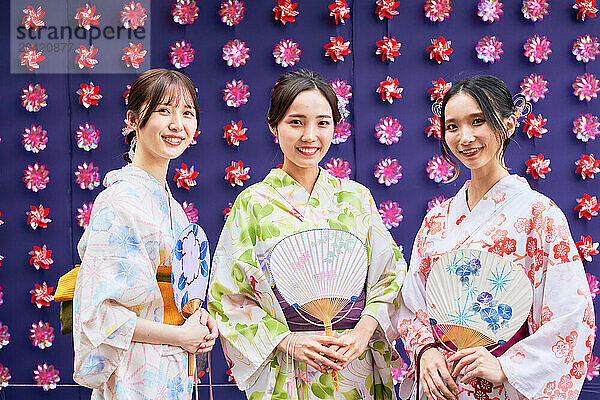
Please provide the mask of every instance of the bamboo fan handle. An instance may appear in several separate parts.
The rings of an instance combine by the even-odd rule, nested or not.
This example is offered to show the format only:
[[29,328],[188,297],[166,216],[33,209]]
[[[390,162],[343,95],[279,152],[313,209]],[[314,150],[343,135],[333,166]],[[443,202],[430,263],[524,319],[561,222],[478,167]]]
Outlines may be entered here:
[[[339,391],[339,380],[338,373],[334,371],[332,375],[333,389],[334,393]],[[330,321],[326,323],[324,320],[324,324],[326,336],[328,336],[332,337],[333,335],[332,325]]]
[[[193,314],[202,304],[202,300],[198,299],[194,299],[185,304],[182,310],[182,313],[186,319]],[[195,367],[195,355],[191,353],[188,353],[188,376],[193,376]]]

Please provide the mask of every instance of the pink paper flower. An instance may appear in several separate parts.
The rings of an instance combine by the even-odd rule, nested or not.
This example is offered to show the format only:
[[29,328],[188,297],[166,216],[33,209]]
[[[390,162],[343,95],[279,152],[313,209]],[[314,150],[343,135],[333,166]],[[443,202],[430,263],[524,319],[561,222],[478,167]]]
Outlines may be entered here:
[[45,12],[43,11],[41,6],[35,10],[32,6],[28,6],[28,8],[22,11],[25,15],[22,20],[22,25],[27,29],[32,29],[36,30],[45,25],[44,21],[41,19],[45,16]]
[[33,71],[39,68],[39,62],[43,61],[46,57],[42,55],[42,51],[38,52],[32,43],[31,47],[27,46],[25,47],[26,51],[20,54],[19,58],[21,59],[21,65],[26,66],[29,71]]
[[548,60],[548,56],[552,53],[551,47],[551,43],[546,36],[540,36],[536,34],[532,37],[529,37],[524,46],[524,55],[528,58],[530,62],[534,62],[538,64],[544,60]]
[[388,0],[377,0],[376,3],[377,6],[374,14],[378,15],[379,19],[382,20],[385,18],[391,19],[400,13],[395,9],[400,5],[400,1]]
[[1,289],[1,286],[0,289],[0,305],[4,304],[3,303],[3,293]]
[[432,88],[428,89],[428,94],[430,94],[430,100],[433,102],[437,102],[441,103],[446,93],[452,86],[452,82],[445,82],[443,78],[439,78],[438,81],[432,81]]
[[429,178],[437,183],[446,183],[453,177],[455,172],[455,168],[449,163],[441,157],[435,154],[428,162],[428,164],[426,168]]
[[523,132],[527,134],[528,138],[530,139],[535,136],[536,137],[541,138],[543,134],[547,133],[547,129],[543,127],[547,123],[547,119],[542,117],[540,113],[536,118],[533,114],[529,114],[524,122]]
[[78,223],[79,226],[85,229],[88,225],[90,221],[91,213],[93,205],[93,201],[89,203],[83,203],[82,207],[81,208],[77,208],[77,212],[76,219]]
[[437,39],[431,39],[432,45],[426,48],[426,51],[430,52],[430,59],[435,59],[441,65],[442,60],[449,61],[449,55],[454,51],[451,47],[451,41],[447,41],[441,36]]
[[244,167],[243,161],[241,160],[237,162],[232,161],[230,166],[225,169],[226,174],[224,179],[230,181],[232,187],[236,185],[243,186],[243,181],[250,179],[248,172],[251,167]]
[[401,359],[401,367],[399,368],[391,368],[391,371],[394,384],[401,384],[404,380],[406,376],[408,373],[408,366],[405,361]]
[[175,42],[175,46],[170,46],[171,52],[169,53],[169,57],[172,64],[178,69],[188,67],[194,59],[195,50],[192,48],[190,43],[186,43],[184,39],[183,41],[179,42]]
[[190,223],[196,223],[198,220],[198,211],[195,207],[194,209],[194,204],[193,202],[187,203],[187,201],[183,201],[182,207]]
[[26,187],[34,192],[45,189],[47,184],[49,181],[49,171],[45,169],[45,165],[40,166],[35,162],[34,166],[28,165],[28,168],[24,172],[23,182],[26,184]]
[[196,4],[196,1],[190,0],[177,0],[173,5],[171,13],[173,17],[174,22],[178,23],[182,25],[188,24],[192,24],[198,17],[199,8]]
[[334,3],[330,4],[328,7],[330,11],[329,16],[334,17],[336,25],[340,22],[343,24],[345,23],[345,19],[349,18],[350,14],[350,9],[345,0],[335,0]]
[[427,137],[431,137],[432,136],[437,139],[441,141],[441,122],[438,116],[436,115],[432,118],[428,118],[429,121],[431,125],[430,126],[426,128]]
[[247,136],[245,134],[248,128],[242,128],[243,124],[241,120],[237,123],[232,120],[230,125],[224,126],[224,134],[223,136],[226,140],[228,145],[233,145],[238,146],[241,141],[247,140]]
[[79,125],[79,128],[76,132],[76,139],[78,147],[86,151],[90,151],[97,148],[100,138],[99,133],[96,129],[94,125],[90,125],[87,121],[84,125]]
[[592,274],[588,273],[586,273],[586,275],[589,287],[591,294],[593,300],[599,292],[600,294],[600,284],[596,276]]
[[391,105],[395,99],[402,98],[402,94],[403,88],[399,86],[398,79],[387,76],[386,80],[381,82],[379,87],[377,88],[376,92],[381,94],[382,101],[388,101]]
[[332,141],[333,144],[339,144],[347,141],[347,140],[351,135],[351,127],[344,117],[336,126],[334,130]]
[[146,13],[146,9],[142,7],[142,5],[140,2],[136,3],[132,0],[129,5],[125,3],[122,11],[120,12],[121,16],[120,20],[124,27],[128,29],[130,28],[133,30],[143,26],[145,22],[148,17]]
[[531,174],[534,179],[538,179],[538,177],[545,178],[545,174],[550,172],[551,168],[549,167],[550,163],[550,159],[544,159],[544,157],[541,153],[539,156],[531,155],[529,160],[526,161],[527,168],[526,173]]
[[332,158],[329,162],[325,163],[325,169],[333,176],[337,178],[344,179],[348,179],[351,173],[352,172],[348,162],[343,160],[343,158]]
[[433,197],[428,203],[427,212],[434,208],[436,206],[441,204],[445,201],[446,201],[445,197],[442,195],[438,197]]
[[75,181],[81,189],[93,190],[100,185],[100,177],[98,171],[99,168],[94,166],[92,161],[88,164],[89,163],[85,162],[79,166],[78,164],[77,171],[74,172],[75,177]]
[[48,287],[46,281],[41,285],[35,284],[35,288],[30,291],[30,294],[32,294],[31,303],[36,304],[37,307],[40,308],[44,306],[48,307],[54,299],[54,295],[52,295],[52,290],[53,292],[54,287]]
[[229,26],[237,25],[243,20],[246,9],[243,5],[243,1],[235,0],[227,0],[222,2],[220,8],[219,13],[222,22]]
[[592,358],[589,363],[588,365],[588,369],[586,374],[586,378],[589,382],[590,381],[595,377],[599,376],[600,370],[600,359],[596,356],[592,356]]
[[25,133],[22,134],[23,140],[21,142],[26,150],[31,152],[36,153],[45,149],[48,141],[47,132],[43,130],[42,125],[36,126],[32,123],[31,128],[25,128]]
[[87,30],[91,30],[90,29],[93,24],[94,26],[99,25],[99,19],[101,15],[95,15],[96,7],[95,5],[90,7],[87,3],[84,9],[83,7],[77,9],[74,19],[78,20],[78,26]]
[[89,50],[84,46],[80,45],[79,49],[75,51],[76,54],[75,61],[81,70],[85,67],[93,68],[99,61],[93,58],[97,53],[98,51],[97,47],[96,50],[92,44]]
[[597,93],[600,92],[600,81],[596,79],[596,75],[588,73],[584,73],[583,75],[578,75],[578,76],[572,86],[574,90],[573,93],[581,101],[585,100],[588,102],[593,99],[597,98]]
[[[593,242],[591,236],[584,236],[580,236],[580,241],[575,242],[581,258],[589,262],[592,262],[592,256],[599,254],[598,248],[599,244],[598,242]],[[599,291],[598,282],[595,278],[596,283],[596,287]],[[595,296],[595,292],[593,295]],[[589,276],[588,279],[589,282]],[[590,287],[591,290],[591,284]]]
[[98,100],[103,97],[99,92],[100,86],[95,86],[93,82],[90,82],[89,86],[86,84],[80,84],[80,89],[76,92],[79,96],[79,104],[81,104],[88,109],[91,105],[98,105]]
[[230,201],[228,204],[228,207],[223,210],[222,213],[224,216],[224,220],[227,220],[227,218],[232,209],[233,205]]
[[34,230],[35,230],[39,227],[43,229],[46,228],[48,223],[53,221],[48,217],[50,210],[49,208],[44,208],[41,203],[37,208],[34,206],[30,206],[30,211],[27,211],[26,214],[28,216],[27,220],[27,224]]
[[521,94],[524,95],[527,101],[533,101],[534,103],[541,99],[545,99],[545,93],[549,92],[547,86],[548,82],[543,79],[543,75],[538,75],[534,73],[529,76],[530,77],[525,77],[523,81],[520,85],[521,89]]
[[445,18],[449,18],[450,11],[452,11],[451,4],[451,0],[426,0],[424,7],[425,12],[425,16],[433,22],[443,22]]
[[274,45],[273,56],[275,58],[275,62],[283,67],[293,66],[297,62],[300,60],[301,51],[298,46],[298,43],[293,42],[291,39],[283,39]]
[[589,140],[595,140],[596,135],[600,135],[600,122],[598,117],[588,113],[584,115],[580,114],[578,118],[573,121],[574,126],[573,131],[578,139],[583,142],[587,142]]
[[37,369],[34,372],[34,379],[38,387],[39,385],[45,391],[57,388],[57,384],[60,380],[59,374],[59,370],[55,369],[53,365],[48,366],[45,362],[43,365],[38,365]]
[[585,217],[587,220],[591,220],[591,216],[597,216],[600,205],[597,201],[596,196],[589,196],[586,192],[582,198],[577,198],[576,200],[578,204],[574,209],[575,211],[579,211],[579,218]]
[[41,88],[40,84],[35,84],[35,87],[29,84],[28,88],[23,89],[23,95],[21,95],[22,105],[27,111],[32,112],[37,112],[47,105],[46,101],[48,97],[45,93],[45,89]]
[[400,222],[403,220],[403,209],[399,207],[399,203],[388,200],[380,204],[378,210],[384,224],[388,230],[394,227],[398,227]]
[[577,15],[577,19],[582,19],[580,20],[585,21],[585,17],[587,16],[591,18],[595,18],[596,14],[599,10],[596,6],[596,0],[576,0],[574,5],[572,7],[573,9],[577,9],[578,11]]
[[2,321],[0,321],[0,349],[1,349],[9,344],[10,340],[10,334],[7,326],[2,324]]
[[278,0],[278,5],[273,8],[273,12],[275,13],[274,19],[280,21],[283,26],[288,22],[295,22],[295,17],[300,13],[295,10],[298,3],[293,3],[289,0]]
[[224,45],[222,52],[222,56],[223,60],[227,61],[227,65],[235,67],[238,67],[246,64],[246,60],[250,58],[249,51],[251,50],[245,46],[245,42],[241,42],[238,38],[234,40],[229,40],[226,45]]
[[244,84],[243,80],[236,81],[235,79],[230,82],[226,82],[226,88],[221,90],[224,94],[223,99],[227,104],[228,106],[237,108],[244,104],[248,103],[248,97],[250,96],[250,92],[248,90],[248,85]]
[[200,174],[196,170],[195,172],[193,164],[189,169],[185,163],[182,163],[181,168],[176,168],[176,173],[173,179],[176,183],[178,188],[184,187],[184,189],[191,190],[189,189],[197,184],[195,178]]
[[523,0],[523,5],[521,9],[522,13],[525,18],[535,22],[543,20],[544,15],[547,15],[549,6],[547,0]]
[[338,98],[338,102],[340,107],[345,107],[349,104],[349,100],[352,96],[352,86],[348,85],[346,80],[341,81],[339,78],[334,81],[329,82],[332,87]]
[[347,55],[351,53],[351,51],[349,47],[350,41],[344,42],[342,37],[338,36],[337,38],[332,36],[330,38],[330,42],[323,47],[326,49],[325,54],[326,57],[330,57],[334,62],[340,61],[344,61],[344,55]]
[[402,172],[403,167],[399,164],[397,159],[391,159],[389,156],[385,159],[380,159],[380,162],[376,166],[374,174],[380,184],[385,184],[386,186],[390,186],[397,183],[402,177]]
[[47,249],[45,244],[42,248],[35,246],[34,245],[33,250],[28,253],[32,256],[30,259],[30,265],[34,266],[36,270],[43,269],[49,269],[49,266],[54,263],[51,257],[52,250]]
[[583,180],[587,178],[594,179],[594,173],[600,173],[600,160],[596,160],[593,154],[588,155],[582,154],[579,159],[574,163],[579,167],[575,171],[575,173],[580,173]]
[[477,44],[475,48],[477,53],[477,57],[484,62],[493,64],[495,61],[500,59],[500,55],[504,53],[504,51],[502,48],[503,43],[495,36],[486,35],[486,36],[480,39]]
[[44,323],[40,320],[38,324],[34,323],[33,322],[32,327],[30,330],[31,334],[29,337],[32,341],[32,345],[41,349],[44,349],[52,346],[52,343],[55,337],[54,332],[53,334],[54,328],[50,327],[48,323]]
[[500,16],[504,14],[504,11],[502,10],[503,4],[498,0],[481,0],[478,4],[478,11],[477,15],[481,17],[483,21],[492,23],[500,19]]
[[3,387],[7,387],[11,377],[9,370],[6,366],[5,368],[0,362],[0,389]]
[[138,69],[140,64],[144,61],[144,58],[147,53],[147,50],[141,50],[141,42],[136,45],[130,42],[128,47],[123,48],[124,55],[120,59],[125,61],[127,67],[132,67]]
[[125,105],[127,106],[128,104],[128,99],[131,87],[131,85],[126,85],[126,90],[123,95]]
[[394,62],[396,57],[401,54],[399,50],[401,46],[401,43],[398,43],[395,37],[388,38],[387,36],[384,36],[382,40],[376,42],[377,47],[376,54],[381,56],[382,61],[389,61]]
[[375,135],[378,139],[380,143],[390,145],[399,141],[399,139],[402,135],[402,131],[403,127],[400,123],[398,119],[395,119],[390,116],[386,116],[381,118],[375,126]]
[[[4,221],[0,219],[0,226],[4,224]],[[1,213],[0,211],[0,215],[1,217]]]
[[572,54],[576,56],[577,61],[580,61],[586,63],[595,60],[596,55],[600,55],[600,43],[598,37],[591,37],[589,34],[584,36],[579,36],[577,40],[573,42]]

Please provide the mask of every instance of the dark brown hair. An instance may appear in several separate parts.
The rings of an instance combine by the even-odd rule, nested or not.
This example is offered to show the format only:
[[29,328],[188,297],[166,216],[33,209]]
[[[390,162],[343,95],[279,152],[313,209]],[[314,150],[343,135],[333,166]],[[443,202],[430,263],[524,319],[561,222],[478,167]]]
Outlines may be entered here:
[[[199,121],[199,110],[197,93],[196,88],[192,81],[186,76],[178,71],[163,69],[151,69],[137,76],[131,87],[128,98],[127,112],[131,111],[135,114],[137,129],[143,128],[148,121],[154,109],[161,103],[171,104],[180,101],[189,101],[194,108],[198,127]],[[126,143],[131,143],[132,139],[136,135],[136,131],[130,131],[126,137]],[[131,162],[127,152],[123,156],[127,162]]]
[[330,84],[324,80],[321,76],[309,70],[303,69],[286,73],[280,76],[274,88],[271,96],[270,105],[267,117],[267,122],[270,128],[274,130],[284,117],[289,108],[297,96],[302,92],[309,90],[317,90],[321,92],[331,106],[334,126],[341,120],[341,116],[338,106],[338,98]]

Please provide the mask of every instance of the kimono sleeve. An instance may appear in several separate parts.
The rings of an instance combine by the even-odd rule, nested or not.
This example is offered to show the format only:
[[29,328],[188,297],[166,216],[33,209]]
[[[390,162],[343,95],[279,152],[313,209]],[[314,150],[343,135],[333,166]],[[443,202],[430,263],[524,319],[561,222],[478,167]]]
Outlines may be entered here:
[[106,382],[122,361],[131,344],[136,322],[136,307],[150,300],[154,273],[135,222],[126,208],[119,200],[118,196],[111,197],[108,188],[99,195],[94,204],[90,223],[79,243],[79,252],[82,260],[74,295],[73,327],[74,343],[74,380],[80,384],[92,388],[97,388]]
[[[530,275],[534,288],[532,312],[529,319],[530,336],[518,342],[499,358],[501,364],[510,384],[522,394],[531,399],[555,397],[576,398],[583,384],[591,356],[594,339],[594,312],[589,288],[577,249],[571,237],[566,219],[561,211],[552,203],[546,206],[540,202],[533,205],[533,214],[530,220],[533,228],[527,238],[527,251],[533,262]],[[536,228],[543,220],[543,228],[536,234]]]

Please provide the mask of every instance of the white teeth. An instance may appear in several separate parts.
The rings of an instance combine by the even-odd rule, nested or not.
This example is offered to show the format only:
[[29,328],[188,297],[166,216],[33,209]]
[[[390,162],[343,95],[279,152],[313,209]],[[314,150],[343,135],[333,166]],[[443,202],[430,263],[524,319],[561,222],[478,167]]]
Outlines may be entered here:
[[307,155],[311,155],[315,154],[318,150],[317,148],[313,148],[309,149],[298,148],[298,150],[302,153]]
[[182,139],[181,138],[171,137],[163,137],[163,140],[172,145],[179,145],[182,141]]
[[479,150],[479,148],[473,148],[475,149],[463,150],[462,153],[465,154],[472,154]]

